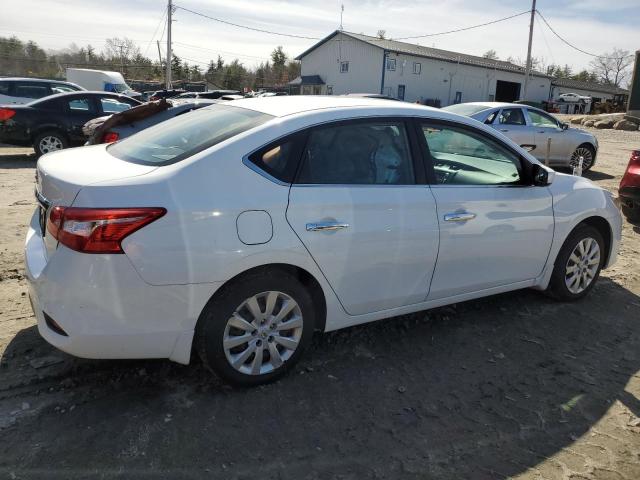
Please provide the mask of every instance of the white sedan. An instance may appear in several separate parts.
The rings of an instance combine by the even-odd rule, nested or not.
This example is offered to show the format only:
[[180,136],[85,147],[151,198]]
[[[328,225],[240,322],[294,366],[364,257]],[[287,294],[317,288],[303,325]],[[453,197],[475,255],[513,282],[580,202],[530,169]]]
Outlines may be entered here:
[[314,331],[327,331],[530,286],[564,300],[578,300],[591,290],[601,270],[615,261],[621,234],[621,217],[609,194],[586,179],[554,172],[500,133],[472,119],[434,109],[377,99],[291,96],[239,100],[197,110],[142,131],[118,143],[66,150],[46,155],[38,161],[36,194],[39,204],[27,233],[25,252],[30,295],[41,335],[55,347],[78,356],[92,358],[166,358],[187,364],[194,350],[207,366],[232,383],[251,385],[273,380],[291,368],[309,344]]

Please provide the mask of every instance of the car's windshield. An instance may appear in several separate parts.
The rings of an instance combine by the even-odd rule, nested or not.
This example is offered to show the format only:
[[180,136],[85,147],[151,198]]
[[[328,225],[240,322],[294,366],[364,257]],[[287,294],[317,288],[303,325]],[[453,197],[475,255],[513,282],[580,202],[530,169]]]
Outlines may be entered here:
[[484,110],[491,108],[485,105],[463,104],[456,104],[441,108],[443,110],[460,115],[467,116],[471,116],[475,114]]
[[113,84],[113,91],[117,92],[118,93],[122,93],[128,90],[130,88],[125,84]]
[[179,161],[223,141],[264,123],[270,120],[273,116],[252,110],[224,105],[216,105],[198,110],[188,114],[179,116],[144,130],[120,142],[111,145],[108,149],[109,153],[118,158],[135,163],[151,165],[163,165]]

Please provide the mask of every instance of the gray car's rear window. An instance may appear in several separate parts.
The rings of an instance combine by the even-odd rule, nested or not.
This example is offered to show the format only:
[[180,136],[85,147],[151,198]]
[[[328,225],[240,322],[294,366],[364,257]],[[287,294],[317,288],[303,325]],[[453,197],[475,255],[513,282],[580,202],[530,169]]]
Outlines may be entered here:
[[205,149],[264,123],[273,118],[273,116],[252,110],[226,105],[215,105],[201,109],[176,117],[144,130],[108,147],[108,152],[117,158],[135,163],[149,165],[165,165],[185,159]]
[[460,104],[456,104],[441,108],[443,110],[460,115],[467,116],[471,116],[475,114],[484,110],[488,110],[490,107],[483,105]]

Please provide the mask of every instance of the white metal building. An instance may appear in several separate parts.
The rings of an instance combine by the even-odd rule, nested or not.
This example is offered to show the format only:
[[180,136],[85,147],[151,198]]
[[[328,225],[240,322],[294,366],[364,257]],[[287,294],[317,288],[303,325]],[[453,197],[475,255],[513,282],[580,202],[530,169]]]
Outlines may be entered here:
[[[402,42],[342,31],[335,31],[297,57],[301,62],[301,75],[291,84],[300,88],[301,94],[381,93],[402,100],[444,106],[455,103],[475,101],[518,101],[524,82],[524,69],[509,62],[485,58]],[[531,76],[525,100],[540,102],[549,99],[551,80],[548,76],[535,72]]]
[[592,97],[592,103],[601,102],[612,100],[617,96],[624,96],[628,95],[628,91],[612,85],[606,85],[564,78],[552,79],[551,86],[550,99],[555,99],[560,95],[566,93],[576,93],[580,95]]

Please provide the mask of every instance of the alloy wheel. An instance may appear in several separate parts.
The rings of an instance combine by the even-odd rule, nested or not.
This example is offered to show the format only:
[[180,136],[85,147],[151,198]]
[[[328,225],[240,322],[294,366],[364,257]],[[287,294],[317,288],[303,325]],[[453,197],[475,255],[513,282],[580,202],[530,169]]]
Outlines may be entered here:
[[242,302],[227,321],[222,340],[226,359],[235,370],[247,375],[261,375],[269,373],[279,368],[291,357],[299,346],[304,324],[300,307],[294,299],[285,293],[276,291],[267,291],[255,295]]
[[570,256],[567,262],[565,272],[565,284],[568,290],[574,294],[579,294],[588,288],[594,280],[599,268],[600,260],[600,247],[597,241],[590,236],[579,241]]
[[63,149],[63,144],[61,140],[57,137],[48,135],[42,138],[39,143],[39,149],[43,154],[48,153],[54,151]]
[[584,158],[583,159],[583,170],[587,170],[592,166],[593,162],[593,152],[589,148],[585,147],[578,147],[574,152],[571,157],[570,164],[571,167],[578,167],[580,157]]

